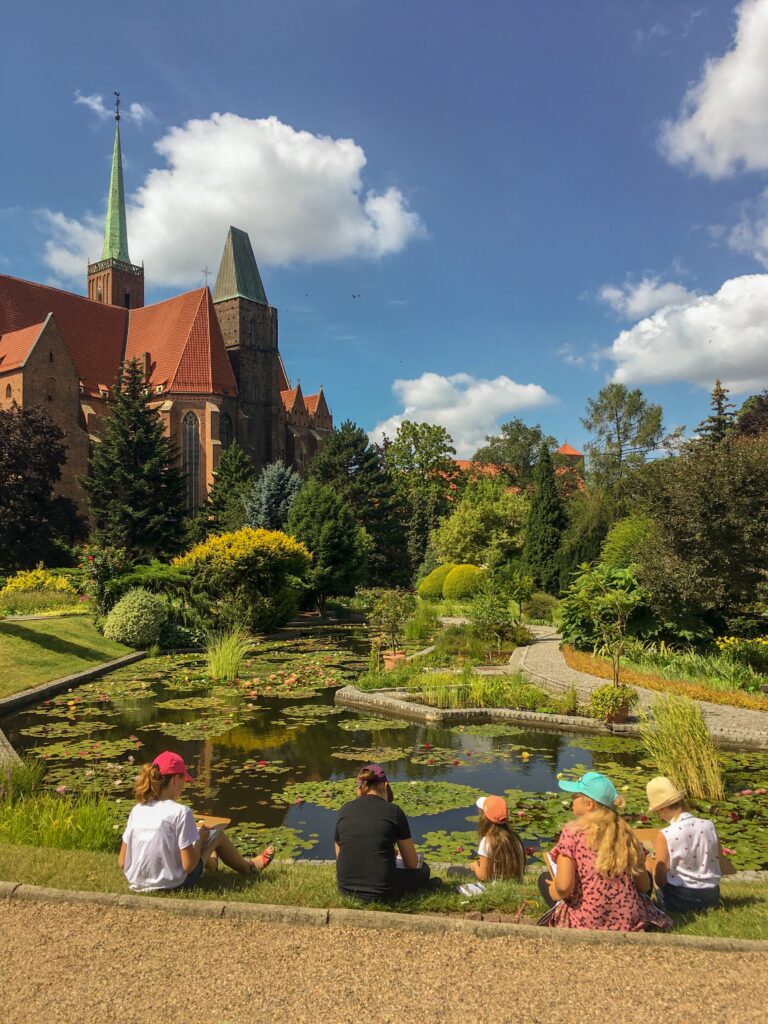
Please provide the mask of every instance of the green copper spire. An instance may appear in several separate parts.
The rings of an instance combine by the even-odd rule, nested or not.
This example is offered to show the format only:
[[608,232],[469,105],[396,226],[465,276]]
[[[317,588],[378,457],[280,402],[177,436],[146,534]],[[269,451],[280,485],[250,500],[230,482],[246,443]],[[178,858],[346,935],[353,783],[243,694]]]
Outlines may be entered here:
[[230,227],[226,241],[214,289],[213,302],[219,302],[238,297],[244,298],[263,305],[268,303],[248,234],[240,229]]
[[114,259],[130,264],[128,249],[125,204],[119,126],[119,109],[115,116],[116,126],[105,230],[102,260]]

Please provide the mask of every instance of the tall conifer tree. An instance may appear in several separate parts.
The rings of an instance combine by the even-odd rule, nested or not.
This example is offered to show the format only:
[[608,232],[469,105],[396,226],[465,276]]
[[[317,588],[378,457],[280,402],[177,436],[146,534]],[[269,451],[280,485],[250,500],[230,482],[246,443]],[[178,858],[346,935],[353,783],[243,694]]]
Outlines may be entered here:
[[303,481],[296,471],[282,462],[278,461],[265,466],[253,486],[246,495],[245,504],[247,524],[252,527],[273,530],[283,530],[288,518],[293,501],[301,489]]
[[548,446],[542,443],[533,476],[533,492],[524,553],[524,560],[527,570],[533,578],[536,587],[549,593],[558,594],[560,569],[558,554],[567,520],[564,508],[556,485],[552,457]]
[[255,474],[253,464],[243,449],[234,441],[222,453],[217,467],[213,475],[213,481],[207,505],[201,512],[206,521],[206,533],[220,533],[240,529],[245,523],[246,518],[244,505],[246,492],[253,483]]
[[101,441],[95,445],[90,463],[90,475],[82,479],[94,525],[93,535],[96,542],[124,548],[134,557],[151,557],[179,551],[184,539],[184,478],[176,466],[177,452],[171,440],[164,434],[160,418],[152,408],[143,372],[136,359],[122,366],[110,406],[110,415],[103,423]]
[[721,381],[717,379],[712,390],[710,403],[712,411],[710,415],[698,425],[695,431],[701,439],[713,443],[720,443],[736,423],[735,405],[728,400],[728,390],[722,386]]

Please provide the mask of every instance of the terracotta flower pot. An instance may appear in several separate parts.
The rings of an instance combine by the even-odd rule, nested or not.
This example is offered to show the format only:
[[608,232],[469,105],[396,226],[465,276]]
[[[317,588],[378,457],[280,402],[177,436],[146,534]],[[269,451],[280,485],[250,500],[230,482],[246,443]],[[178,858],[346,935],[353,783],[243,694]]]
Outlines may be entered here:
[[384,671],[392,671],[397,666],[405,661],[406,656],[404,651],[391,651],[383,654]]
[[625,706],[615,710],[614,712],[610,713],[606,716],[606,722],[610,724],[622,724],[627,722],[629,717],[629,708]]

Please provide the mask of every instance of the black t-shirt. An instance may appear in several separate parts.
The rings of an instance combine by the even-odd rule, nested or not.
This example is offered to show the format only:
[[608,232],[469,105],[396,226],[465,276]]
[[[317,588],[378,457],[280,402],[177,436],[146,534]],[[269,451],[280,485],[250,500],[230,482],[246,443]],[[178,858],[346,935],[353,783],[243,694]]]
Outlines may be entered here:
[[387,899],[393,895],[396,869],[394,844],[399,840],[409,839],[411,835],[407,819],[400,807],[377,796],[365,795],[346,803],[339,812],[334,838],[340,849],[336,864],[337,884],[341,893],[377,899]]

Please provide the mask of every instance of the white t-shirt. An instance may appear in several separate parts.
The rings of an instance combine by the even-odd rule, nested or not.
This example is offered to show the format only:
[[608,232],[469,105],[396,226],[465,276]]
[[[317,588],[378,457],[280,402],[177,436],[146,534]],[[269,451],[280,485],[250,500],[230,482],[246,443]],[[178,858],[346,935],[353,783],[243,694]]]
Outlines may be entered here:
[[480,840],[478,847],[478,855],[488,858],[491,858],[492,854],[491,848],[487,836],[483,836]]
[[710,820],[696,818],[689,812],[683,812],[661,832],[666,840],[669,852],[669,868],[667,872],[667,881],[673,885],[680,885],[691,888],[710,888],[719,885],[721,877],[719,858],[720,847],[714,824]]
[[182,866],[180,851],[193,845],[200,837],[191,808],[170,800],[160,800],[135,805],[131,812],[122,838],[127,847],[124,870],[130,889],[134,891],[148,891],[173,888],[182,884],[187,874]]

